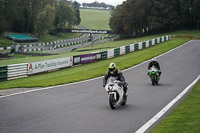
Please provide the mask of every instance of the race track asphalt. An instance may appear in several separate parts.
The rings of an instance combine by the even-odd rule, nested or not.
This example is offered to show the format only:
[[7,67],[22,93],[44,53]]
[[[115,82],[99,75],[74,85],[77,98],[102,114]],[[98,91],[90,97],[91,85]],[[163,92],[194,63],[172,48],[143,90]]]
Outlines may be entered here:
[[136,67],[123,72],[129,85],[128,95],[128,103],[126,106],[122,106],[116,110],[111,110],[108,101],[108,97],[102,85],[102,77],[88,81],[72,84],[62,86],[52,87],[48,89],[10,96],[0,98],[0,132],[3,133],[132,133],[139,129],[143,125],[156,114],[190,84],[200,73],[200,41],[190,41],[185,45],[164,55],[157,58],[161,66],[162,73],[160,83],[156,86],[152,86],[149,78],[147,75],[147,68],[148,62],[142,64]]

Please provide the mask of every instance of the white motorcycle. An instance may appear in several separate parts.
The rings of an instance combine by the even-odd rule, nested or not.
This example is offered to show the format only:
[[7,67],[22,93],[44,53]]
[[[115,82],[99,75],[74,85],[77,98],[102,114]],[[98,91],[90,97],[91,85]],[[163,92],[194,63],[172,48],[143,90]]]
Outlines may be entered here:
[[114,77],[110,77],[108,80],[106,87],[105,85],[105,89],[108,93],[109,97],[109,102],[111,109],[115,109],[121,105],[126,105],[127,101],[127,97],[124,97],[124,90],[122,85],[120,81],[116,80],[116,78]]

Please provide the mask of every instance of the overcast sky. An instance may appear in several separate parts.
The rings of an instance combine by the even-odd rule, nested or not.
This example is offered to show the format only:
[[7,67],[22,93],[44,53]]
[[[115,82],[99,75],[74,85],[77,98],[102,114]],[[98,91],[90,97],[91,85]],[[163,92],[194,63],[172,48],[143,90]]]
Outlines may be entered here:
[[[126,0],[76,0],[77,2],[79,2],[81,5],[82,3],[92,3],[96,1],[100,3],[102,2],[104,2],[105,4],[110,4],[110,5],[113,5],[116,6],[116,5],[119,5],[123,3],[123,1],[126,1]],[[75,1],[75,0],[74,0]]]

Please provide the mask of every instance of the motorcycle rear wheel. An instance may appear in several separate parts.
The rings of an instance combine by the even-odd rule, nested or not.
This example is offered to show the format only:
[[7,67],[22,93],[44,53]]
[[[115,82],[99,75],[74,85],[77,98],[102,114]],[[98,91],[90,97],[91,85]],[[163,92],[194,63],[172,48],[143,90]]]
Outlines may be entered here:
[[155,77],[153,77],[155,76],[151,77],[152,84],[154,87],[155,83]]

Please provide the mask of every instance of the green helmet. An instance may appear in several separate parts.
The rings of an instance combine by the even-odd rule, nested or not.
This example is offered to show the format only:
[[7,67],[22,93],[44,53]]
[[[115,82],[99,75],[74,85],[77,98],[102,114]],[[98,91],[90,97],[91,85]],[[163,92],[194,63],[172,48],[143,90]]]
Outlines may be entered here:
[[116,69],[116,64],[114,63],[110,63],[108,67],[110,73],[114,73],[114,72]]

